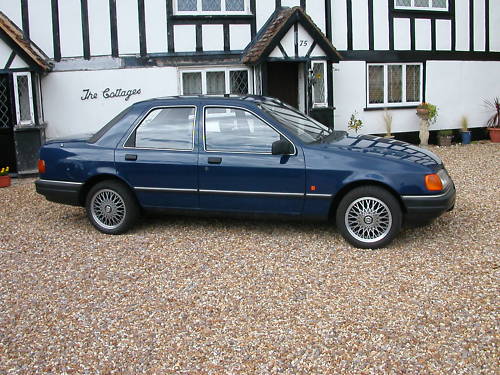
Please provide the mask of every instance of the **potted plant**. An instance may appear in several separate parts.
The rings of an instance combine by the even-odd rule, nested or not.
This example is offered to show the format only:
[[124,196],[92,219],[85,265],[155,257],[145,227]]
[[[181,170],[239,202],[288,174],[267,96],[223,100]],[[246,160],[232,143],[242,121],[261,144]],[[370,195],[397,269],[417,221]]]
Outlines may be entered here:
[[438,115],[438,111],[437,106],[426,102],[422,102],[417,108],[416,113],[420,120],[420,130],[419,135],[420,141],[420,145],[424,146],[428,145],[429,129],[430,125],[435,123]]
[[391,113],[385,109],[384,111],[383,120],[385,125],[386,131],[386,136],[385,134],[384,138],[389,138],[391,139],[395,137],[391,134],[392,129],[393,117],[392,113]]
[[492,142],[499,143],[500,141],[500,98],[496,97],[493,101],[484,100],[487,109],[493,112],[491,116],[487,121],[487,125],[489,133],[490,138]]
[[468,119],[466,116],[462,116],[461,121],[461,132],[462,144],[470,144],[471,142],[471,131],[468,130]]
[[8,166],[0,169],[0,188],[5,187],[7,187],[11,185],[11,178],[8,174],[9,172],[9,168]]
[[451,144],[453,137],[453,131],[451,130],[441,130],[439,131],[438,132],[438,145],[441,146],[451,146]]
[[355,111],[351,116],[351,117],[348,123],[348,129],[353,130],[354,130],[356,134],[357,134],[360,129],[362,128],[363,124],[362,120],[357,118],[357,111]]

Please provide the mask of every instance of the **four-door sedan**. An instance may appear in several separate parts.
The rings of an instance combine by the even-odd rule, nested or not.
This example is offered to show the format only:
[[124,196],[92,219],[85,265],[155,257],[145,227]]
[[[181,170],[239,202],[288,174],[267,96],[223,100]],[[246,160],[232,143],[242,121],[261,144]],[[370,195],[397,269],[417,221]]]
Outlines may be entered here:
[[52,140],[41,148],[39,165],[40,179],[35,182],[37,191],[51,201],[85,207],[91,223],[101,232],[118,235],[129,229],[143,210],[160,209],[175,212],[196,212],[283,215],[308,219],[335,219],[337,227],[347,241],[359,248],[377,248],[388,244],[398,233],[404,220],[428,221],[453,208],[455,200],[455,187],[440,159],[431,152],[403,142],[370,136],[350,136],[345,132],[330,129],[276,99],[252,96],[238,97],[164,97],[145,101],[130,106],[92,136]]

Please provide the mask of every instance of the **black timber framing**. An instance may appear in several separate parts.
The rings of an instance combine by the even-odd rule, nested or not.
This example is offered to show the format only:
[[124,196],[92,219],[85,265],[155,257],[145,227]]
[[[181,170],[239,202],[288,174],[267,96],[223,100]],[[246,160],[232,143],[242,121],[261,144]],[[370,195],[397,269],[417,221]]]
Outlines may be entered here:
[[469,0],[469,49],[470,51],[474,51],[474,2],[473,0]]
[[[13,39],[0,28],[0,39],[4,41],[12,50],[17,55],[25,61],[29,68],[15,69],[4,69],[9,72],[16,71],[28,71],[43,72],[43,69],[39,66],[37,62],[32,59],[31,56],[26,53]],[[12,56],[12,54],[10,54],[9,61]],[[13,58],[12,60],[8,65],[12,64]]]
[[81,0],[81,7],[82,29],[83,51],[83,55],[85,59],[89,60],[90,58],[90,46],[89,27],[88,4],[88,0]]
[[12,63],[16,56],[17,56],[15,51],[12,51],[12,52],[9,57],[4,68],[6,70],[8,70],[10,67]]
[[147,55],[146,29],[145,12],[145,1],[143,0],[138,0],[138,17],[139,33],[140,55],[143,57]]
[[352,8],[352,0],[346,0],[347,12],[347,49],[349,50],[353,50],[353,29]]
[[117,25],[117,19],[116,0],[109,0],[110,23],[111,45],[112,56],[114,57],[118,57],[119,55],[118,34]]
[[54,51],[54,61],[61,61],[61,52],[60,37],[59,14],[58,0],[51,0],[52,22],[53,47]]
[[368,0],[368,22],[369,42],[369,50],[373,50],[374,48],[374,24],[373,1],[375,0]]
[[489,0],[485,0],[485,51],[488,52],[490,51],[490,4]]
[[30,30],[29,13],[28,0],[21,0],[21,7],[22,23],[23,35],[25,40],[29,40],[30,36]]
[[386,50],[362,51],[352,51],[346,50],[344,51],[338,51],[341,55],[343,59],[347,61],[352,60],[362,60],[370,63],[399,62],[421,62],[429,60],[445,60],[468,61],[500,61],[500,52],[488,52],[452,51],[402,51],[394,50],[390,51]]

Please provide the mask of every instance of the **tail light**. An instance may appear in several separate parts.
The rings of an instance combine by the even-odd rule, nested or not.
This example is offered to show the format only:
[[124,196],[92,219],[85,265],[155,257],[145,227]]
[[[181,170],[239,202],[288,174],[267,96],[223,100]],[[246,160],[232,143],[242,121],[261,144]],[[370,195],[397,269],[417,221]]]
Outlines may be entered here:
[[40,174],[44,174],[46,171],[46,165],[44,160],[39,160],[38,163],[38,170]]

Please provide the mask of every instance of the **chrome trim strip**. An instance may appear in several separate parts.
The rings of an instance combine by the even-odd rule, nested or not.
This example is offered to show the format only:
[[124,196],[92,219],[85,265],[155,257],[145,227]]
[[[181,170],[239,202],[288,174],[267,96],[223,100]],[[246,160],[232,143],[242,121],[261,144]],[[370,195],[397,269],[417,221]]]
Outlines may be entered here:
[[244,191],[239,191],[217,190],[212,190],[200,189],[199,192],[202,193],[226,194],[245,195],[253,195],[262,196],[266,195],[275,196],[281,196],[298,197],[302,197],[305,195],[302,193],[294,193],[272,192],[266,192]]
[[321,194],[307,193],[306,196],[308,198],[332,198],[332,195],[330,194]]
[[66,181],[50,180],[40,179],[37,181],[45,183],[61,184],[64,185],[72,185],[79,186],[83,185],[83,182],[72,182]]
[[264,119],[259,115],[253,111],[249,109],[242,107],[234,105],[203,105],[202,117],[201,119],[202,123],[200,126],[202,127],[203,149],[206,153],[218,153],[239,154],[262,155],[272,155],[272,153],[259,152],[239,151],[215,150],[207,150],[206,145],[206,127],[205,116],[207,107],[208,108],[237,109],[242,110],[256,117],[270,127],[279,134],[290,142],[294,148],[294,153],[285,155],[286,156],[298,156],[298,150],[294,143],[285,135],[274,126]]
[[145,187],[134,187],[135,190],[140,191],[149,191],[168,192],[198,192],[198,190],[196,189],[173,188],[163,188]]
[[443,197],[447,195],[449,193],[447,192],[442,194],[436,195],[427,195],[409,196],[401,196],[402,199],[419,199],[423,198],[434,199],[438,199]]

